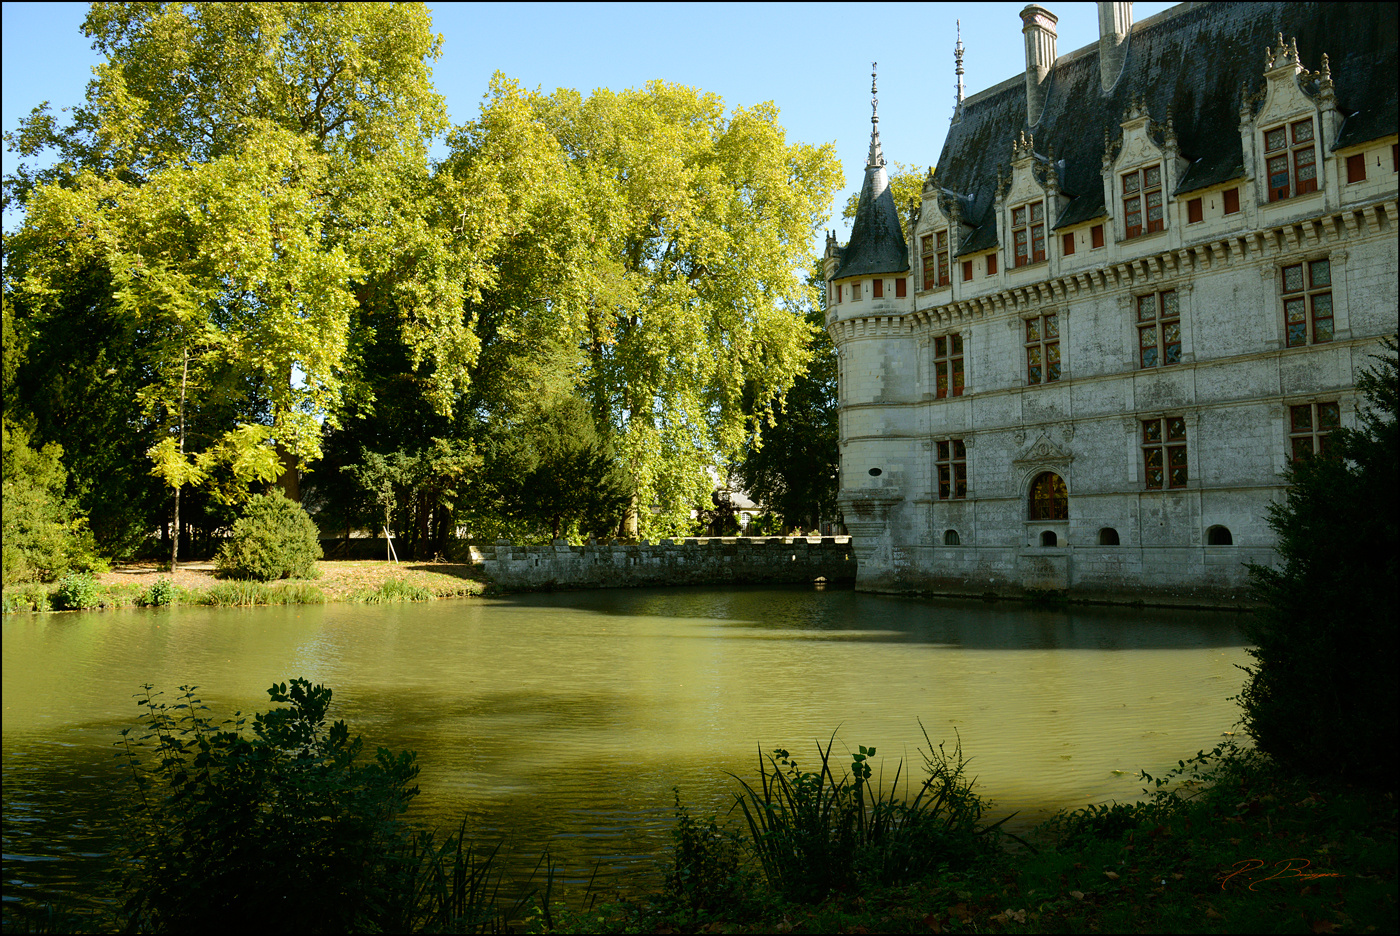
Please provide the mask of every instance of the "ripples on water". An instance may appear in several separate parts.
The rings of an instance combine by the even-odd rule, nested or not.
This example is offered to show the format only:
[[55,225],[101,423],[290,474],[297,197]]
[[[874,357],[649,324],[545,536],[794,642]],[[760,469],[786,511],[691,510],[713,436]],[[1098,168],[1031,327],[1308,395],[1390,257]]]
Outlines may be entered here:
[[375,746],[418,751],[422,794],[409,815],[451,832],[465,815],[480,841],[509,840],[516,868],[531,869],[546,846],[562,862],[567,881],[650,874],[669,840],[673,786],[698,817],[728,810],[735,784],[725,771],[752,776],[760,749],[789,748],[804,766],[814,766],[813,743],[840,729],[832,761],[844,764],[846,747],[876,744],[891,774],[899,757],[918,766],[922,722],[935,742],[960,736],[981,790],[1003,812],[1021,808],[1027,820],[1049,809],[1138,796],[1140,768],[1154,772],[1214,743],[1239,717],[1233,702],[1246,658],[1234,615],[1093,608],[1045,610],[1007,604],[920,601],[835,591],[743,588],[594,591],[397,606],[328,605],[297,608],[138,610],[94,614],[8,615],[4,623],[4,895],[90,894],[108,832],[102,824],[118,781],[111,745],[136,714],[131,695],[147,681],[173,697],[177,686],[193,682],[218,716],[267,708],[266,686],[300,675],[334,688],[334,713]]

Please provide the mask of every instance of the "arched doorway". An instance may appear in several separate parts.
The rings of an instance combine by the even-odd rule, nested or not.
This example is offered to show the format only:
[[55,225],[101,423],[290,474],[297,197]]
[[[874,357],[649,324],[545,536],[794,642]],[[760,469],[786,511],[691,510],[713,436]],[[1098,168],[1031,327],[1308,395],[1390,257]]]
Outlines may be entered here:
[[1067,490],[1062,478],[1054,472],[1043,472],[1032,481],[1029,496],[1029,520],[1063,520],[1068,518]]

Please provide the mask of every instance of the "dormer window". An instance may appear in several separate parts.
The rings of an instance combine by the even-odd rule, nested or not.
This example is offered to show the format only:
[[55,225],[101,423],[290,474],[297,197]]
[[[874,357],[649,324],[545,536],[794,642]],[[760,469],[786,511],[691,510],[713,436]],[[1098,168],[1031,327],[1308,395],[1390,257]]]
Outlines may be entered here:
[[1040,262],[1046,260],[1045,245],[1044,202],[1035,202],[1012,210],[1012,233],[1014,248],[1014,267],[1021,267],[1033,262]]
[[1312,117],[1265,131],[1264,135],[1270,202],[1317,191],[1317,174],[1314,130]]
[[1149,233],[1164,230],[1164,215],[1160,164],[1133,171],[1122,176],[1123,214],[1125,225],[1125,237],[1130,239]]
[[926,290],[950,285],[950,275],[948,234],[946,230],[922,236],[921,244],[923,287]]

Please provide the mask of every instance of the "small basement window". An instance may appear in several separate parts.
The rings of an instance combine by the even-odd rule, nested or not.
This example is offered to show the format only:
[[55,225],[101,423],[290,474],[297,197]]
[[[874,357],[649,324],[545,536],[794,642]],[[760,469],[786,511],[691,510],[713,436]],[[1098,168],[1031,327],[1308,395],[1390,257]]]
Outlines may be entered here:
[[951,529],[945,531],[944,536],[944,545],[951,546],[956,546],[960,545],[960,539],[958,531]]
[[1116,546],[1120,545],[1120,538],[1118,532],[1115,528],[1107,527],[1099,529],[1099,545],[1106,546]]
[[1041,533],[1040,544],[1043,547],[1056,547],[1058,544],[1057,534],[1053,531],[1046,530]]
[[1207,532],[1207,544],[1213,546],[1224,546],[1233,545],[1233,540],[1231,532],[1227,527],[1220,525],[1210,526]]

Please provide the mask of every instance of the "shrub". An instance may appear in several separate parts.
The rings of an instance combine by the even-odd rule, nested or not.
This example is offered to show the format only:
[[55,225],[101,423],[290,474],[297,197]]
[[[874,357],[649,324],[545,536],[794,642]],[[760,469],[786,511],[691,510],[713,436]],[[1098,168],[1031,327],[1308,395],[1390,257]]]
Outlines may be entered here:
[[380,749],[373,764],[358,764],[363,745],[342,722],[325,723],[332,691],[299,679],[269,688],[271,702],[288,705],[253,716],[249,738],[241,714],[216,726],[192,687],[182,687],[178,703],[169,706],[144,686],[140,730],[123,729],[121,747],[134,782],[130,814],[120,826],[126,837],[119,851],[125,931],[238,933],[383,931],[395,923],[383,915],[412,909],[412,896],[404,893],[409,834],[398,818],[417,791],[415,755]]
[[0,576],[5,584],[37,580],[50,581],[70,570],[105,571],[106,566],[96,554],[95,542],[80,511],[64,496],[67,474],[61,463],[62,449],[51,442],[38,450],[30,448],[23,432],[6,422],[3,427],[2,494],[4,508],[0,520]]
[[93,576],[83,573],[70,573],[62,577],[54,597],[56,608],[60,610],[79,610],[99,607],[101,603],[101,590]]
[[150,586],[140,601],[144,604],[150,606],[163,606],[171,604],[175,598],[175,589],[170,579],[160,578]]
[[729,830],[721,830],[713,816],[703,821],[694,819],[681,803],[678,790],[673,788],[675,797],[676,825],[672,832],[673,846],[673,866],[666,878],[665,889],[667,897],[690,915],[698,915],[733,908],[734,904],[748,895],[750,882],[743,860],[742,844],[736,833]]
[[1387,744],[1367,726],[1393,726],[1399,716],[1394,681],[1397,662],[1397,564],[1400,557],[1396,520],[1400,510],[1400,430],[1397,426],[1398,368],[1395,343],[1387,342],[1389,355],[1357,379],[1370,407],[1360,415],[1361,428],[1333,430],[1327,452],[1298,461],[1287,469],[1287,500],[1271,507],[1269,519],[1284,563],[1281,569],[1250,566],[1256,593],[1265,607],[1246,628],[1255,662],[1240,698],[1244,724],[1257,746],[1287,768],[1309,775],[1333,774],[1376,784],[1390,782],[1389,761],[1376,753]]
[[300,505],[276,493],[250,498],[242,516],[234,525],[231,538],[221,547],[216,557],[216,567],[221,574],[234,578],[268,581],[283,578],[315,578],[319,574],[316,563],[322,556],[318,532],[314,523]]

